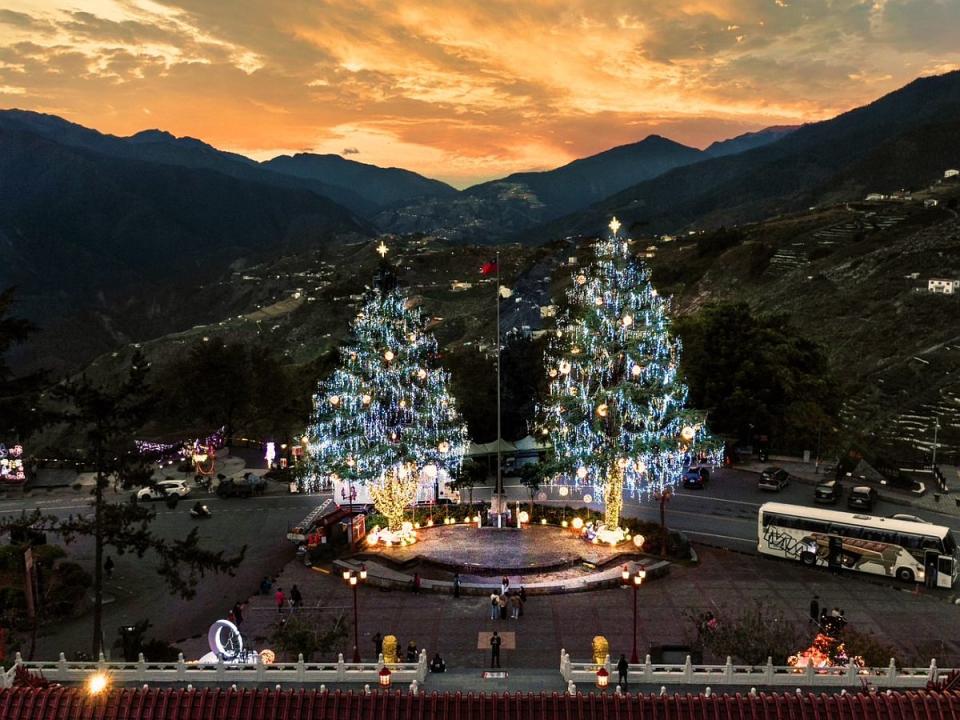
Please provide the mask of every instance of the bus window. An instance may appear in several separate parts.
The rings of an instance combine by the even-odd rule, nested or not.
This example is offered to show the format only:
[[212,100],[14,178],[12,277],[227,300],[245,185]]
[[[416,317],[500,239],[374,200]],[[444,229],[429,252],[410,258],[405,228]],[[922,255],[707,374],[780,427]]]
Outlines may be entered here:
[[956,555],[956,544],[952,534],[947,532],[943,539],[943,553],[946,555]]
[[930,537],[924,537],[922,540],[922,545],[923,549],[928,550],[935,550],[938,552],[942,552],[942,546],[938,538]]

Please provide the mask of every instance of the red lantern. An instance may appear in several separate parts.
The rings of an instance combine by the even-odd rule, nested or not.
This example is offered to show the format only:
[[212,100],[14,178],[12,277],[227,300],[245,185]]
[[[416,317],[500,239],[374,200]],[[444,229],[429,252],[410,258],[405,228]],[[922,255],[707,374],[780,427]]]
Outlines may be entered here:
[[391,671],[385,666],[378,672],[379,681],[379,685],[385,688],[391,686]]
[[596,673],[596,686],[599,688],[604,689],[608,687],[609,681],[609,671],[607,671],[605,667],[600,667]]

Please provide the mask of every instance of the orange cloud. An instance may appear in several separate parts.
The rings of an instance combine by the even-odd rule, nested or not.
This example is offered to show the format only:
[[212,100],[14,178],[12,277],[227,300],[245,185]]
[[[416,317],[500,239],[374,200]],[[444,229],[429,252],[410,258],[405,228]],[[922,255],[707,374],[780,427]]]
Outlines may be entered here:
[[260,158],[291,151],[339,152],[349,146],[363,162],[406,167],[462,185],[520,170],[548,168],[655,132],[695,145],[764,126],[820,119],[869,100],[932,68],[957,66],[960,54],[949,28],[960,27],[960,4],[941,0],[890,0],[869,4],[854,0],[685,0],[676,4],[643,0],[442,0],[387,3],[371,0],[90,0],[79,10],[66,9],[58,0],[8,0],[0,14],[0,103],[59,114],[107,132],[127,134],[151,125]]

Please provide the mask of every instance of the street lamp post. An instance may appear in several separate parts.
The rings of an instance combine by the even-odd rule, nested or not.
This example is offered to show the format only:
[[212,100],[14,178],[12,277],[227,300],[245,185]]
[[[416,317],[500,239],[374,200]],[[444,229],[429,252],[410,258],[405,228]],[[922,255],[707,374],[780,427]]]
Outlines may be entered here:
[[644,579],[646,574],[644,567],[642,565],[631,572],[627,565],[624,565],[621,575],[622,583],[624,587],[632,586],[633,590],[633,635],[632,652],[630,662],[632,664],[639,664],[639,659],[637,645],[638,605],[638,590]]
[[365,565],[361,565],[360,571],[350,570],[344,570],[342,576],[347,585],[351,587],[353,591],[354,629],[354,645],[353,662],[357,663],[361,662],[361,658],[359,649],[358,630],[358,596],[357,592],[359,583],[365,581],[367,577],[367,573]]

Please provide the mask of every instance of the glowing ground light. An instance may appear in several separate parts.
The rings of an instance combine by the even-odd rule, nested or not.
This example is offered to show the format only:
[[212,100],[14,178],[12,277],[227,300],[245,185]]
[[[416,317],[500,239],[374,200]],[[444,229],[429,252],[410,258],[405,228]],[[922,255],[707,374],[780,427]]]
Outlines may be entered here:
[[108,688],[110,683],[109,678],[105,672],[97,672],[89,676],[85,684],[87,692],[91,695],[98,695],[103,692]]
[[577,530],[582,529],[584,523],[581,517],[575,517],[572,521],[572,527]]

